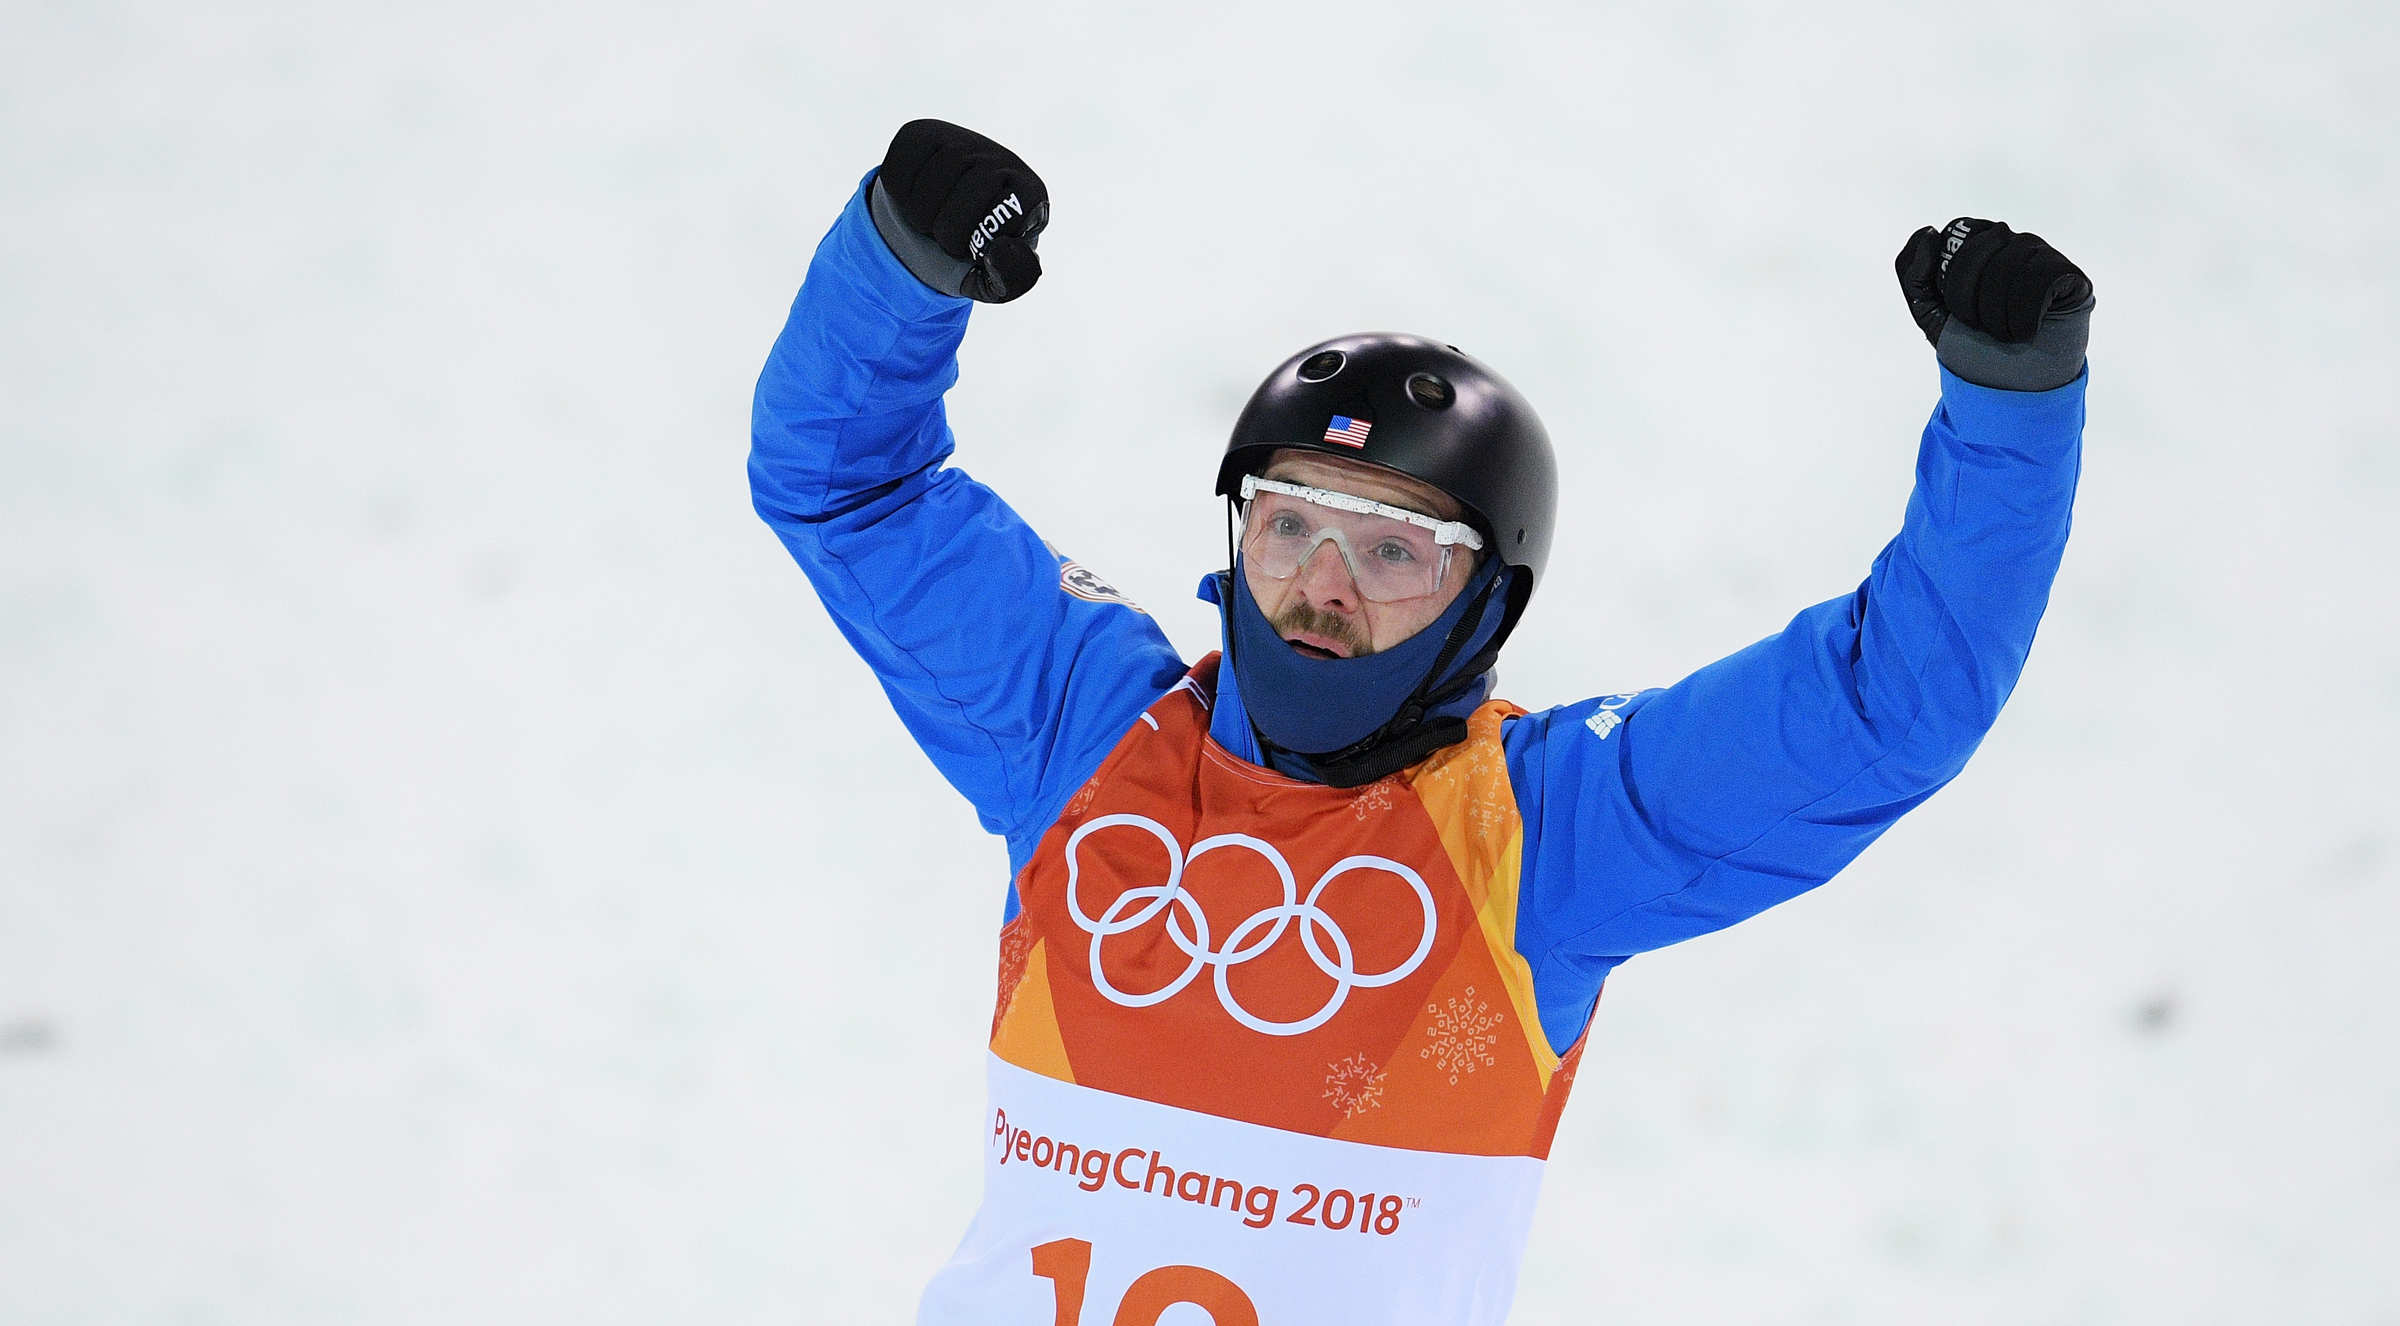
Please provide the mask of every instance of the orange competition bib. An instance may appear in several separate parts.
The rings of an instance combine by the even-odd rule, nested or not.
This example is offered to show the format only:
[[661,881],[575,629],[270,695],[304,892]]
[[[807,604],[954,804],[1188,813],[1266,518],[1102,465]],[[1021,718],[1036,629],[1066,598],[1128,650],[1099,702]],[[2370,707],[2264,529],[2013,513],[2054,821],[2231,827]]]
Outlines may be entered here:
[[1501,749],[1501,721],[1522,711],[1496,700],[1475,711],[1468,740],[1375,784],[1344,790],[1289,779],[1231,756],[1207,737],[1214,655],[1151,707],[1068,805],[1018,879],[1020,914],[1004,929],[991,1054],[985,1202],[955,1255],[926,1289],[918,1319],[927,1326],[1151,1326],[1178,1303],[1195,1306],[1221,1326],[1300,1322],[1499,1323],[1508,1307],[1543,1165],[1581,1046],[1554,1052],[1536,1016],[1530,971],[1513,947],[1522,828]]

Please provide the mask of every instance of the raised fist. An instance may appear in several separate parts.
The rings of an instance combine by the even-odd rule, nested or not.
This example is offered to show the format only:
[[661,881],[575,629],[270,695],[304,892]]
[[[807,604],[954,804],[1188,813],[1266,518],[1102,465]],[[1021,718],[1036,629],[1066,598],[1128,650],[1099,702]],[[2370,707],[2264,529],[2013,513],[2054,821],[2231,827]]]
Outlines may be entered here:
[[2045,390],[2066,384],[2081,373],[2094,287],[2082,270],[2037,235],[2013,231],[2006,223],[1960,217],[1939,230],[1926,226],[1909,238],[1894,265],[1912,317],[1952,372],[1978,384],[2016,390]]
[[922,118],[903,125],[892,140],[878,177],[872,204],[878,229],[896,254],[921,281],[942,293],[996,303],[1018,298],[1038,281],[1042,268],[1034,249],[1051,213],[1045,183],[1015,153],[979,133],[942,121]]
[[2073,310],[2091,295],[2091,284],[2079,268],[2037,235],[2012,231],[2006,223],[1960,217],[1939,231],[1927,226],[1914,234],[1896,260],[1896,270],[1913,316],[1931,344],[1938,344],[1943,325],[1952,317],[2006,345],[2033,340],[2043,316]]

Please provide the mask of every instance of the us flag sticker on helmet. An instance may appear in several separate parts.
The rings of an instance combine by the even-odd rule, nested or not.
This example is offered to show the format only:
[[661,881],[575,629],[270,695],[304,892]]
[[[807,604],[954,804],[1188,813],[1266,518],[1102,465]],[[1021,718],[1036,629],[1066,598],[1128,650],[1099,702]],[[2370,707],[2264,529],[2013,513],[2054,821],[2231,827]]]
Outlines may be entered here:
[[1372,426],[1371,422],[1343,416],[1333,416],[1324,434],[1324,441],[1363,449]]

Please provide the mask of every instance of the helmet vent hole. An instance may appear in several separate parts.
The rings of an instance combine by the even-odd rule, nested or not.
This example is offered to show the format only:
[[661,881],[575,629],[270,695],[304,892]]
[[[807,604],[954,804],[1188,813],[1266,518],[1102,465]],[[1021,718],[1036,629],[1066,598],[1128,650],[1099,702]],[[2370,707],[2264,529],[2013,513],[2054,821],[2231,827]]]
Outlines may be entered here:
[[1517,531],[1516,541],[1517,545],[1521,546],[1525,543],[1526,532],[1523,528]]
[[1422,407],[1434,410],[1447,409],[1455,399],[1455,391],[1448,382],[1434,374],[1421,372],[1411,376],[1407,381],[1407,390],[1412,399]]
[[1346,365],[1346,356],[1340,351],[1328,350],[1311,356],[1299,366],[1298,375],[1302,380],[1310,382],[1322,382],[1337,374]]

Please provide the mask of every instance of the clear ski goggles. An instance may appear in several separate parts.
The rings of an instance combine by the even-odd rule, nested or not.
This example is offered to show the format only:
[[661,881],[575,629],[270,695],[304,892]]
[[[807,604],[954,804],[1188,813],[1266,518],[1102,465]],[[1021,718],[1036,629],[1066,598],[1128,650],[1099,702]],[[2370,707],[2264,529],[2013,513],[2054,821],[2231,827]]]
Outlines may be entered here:
[[1252,476],[1242,480],[1243,554],[1247,566],[1274,580],[1291,579],[1323,543],[1333,543],[1364,600],[1390,602],[1431,595],[1443,585],[1455,546],[1480,551],[1484,541],[1475,529],[1461,521],[1441,521],[1421,513],[1348,494]]

